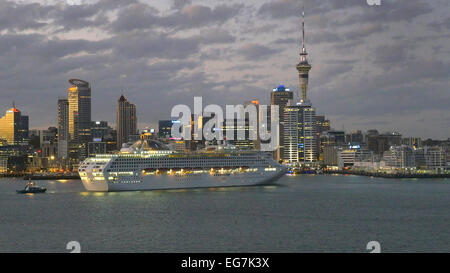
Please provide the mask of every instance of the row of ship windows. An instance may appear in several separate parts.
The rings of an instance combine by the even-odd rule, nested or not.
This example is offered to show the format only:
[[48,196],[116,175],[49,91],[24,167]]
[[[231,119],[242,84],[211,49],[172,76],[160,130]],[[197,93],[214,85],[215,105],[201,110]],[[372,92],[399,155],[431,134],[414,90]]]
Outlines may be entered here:
[[131,165],[146,164],[155,164],[155,163],[159,164],[163,163],[165,164],[169,163],[174,164],[207,164],[228,164],[232,163],[236,165],[247,163],[247,162],[264,163],[267,161],[263,160],[256,160],[252,161],[244,160],[234,160],[218,161],[220,160],[215,161],[209,160],[211,161],[184,161],[160,162],[156,161],[150,162],[113,162],[110,166],[123,165],[127,166]]
[[229,157],[225,159],[223,158],[167,158],[149,159],[151,160],[145,159],[118,159],[113,162],[144,162],[153,161],[151,162],[157,161],[161,161],[165,162],[170,161],[176,161],[176,162],[180,161],[184,162],[199,161],[203,162],[206,161],[240,161],[247,161],[252,160],[250,161],[263,160],[263,161],[266,159],[259,157],[260,158],[250,157],[239,157],[231,158]]

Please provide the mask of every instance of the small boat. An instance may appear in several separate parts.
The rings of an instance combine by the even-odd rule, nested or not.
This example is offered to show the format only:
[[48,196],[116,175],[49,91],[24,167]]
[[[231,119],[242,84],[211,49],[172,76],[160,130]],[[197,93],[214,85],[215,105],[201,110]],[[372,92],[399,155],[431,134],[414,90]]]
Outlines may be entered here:
[[30,181],[29,181],[23,190],[17,190],[15,191],[19,194],[36,193],[44,193],[46,192],[46,188],[36,186],[34,182]]

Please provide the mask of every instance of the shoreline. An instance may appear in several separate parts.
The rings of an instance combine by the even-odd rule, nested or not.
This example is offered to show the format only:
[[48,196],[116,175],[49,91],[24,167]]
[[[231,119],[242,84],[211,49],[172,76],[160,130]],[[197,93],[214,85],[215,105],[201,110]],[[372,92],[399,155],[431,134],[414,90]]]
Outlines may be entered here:
[[22,178],[23,180],[27,180],[31,179],[32,180],[60,180],[64,179],[71,180],[80,180],[80,176],[78,174],[76,175],[40,175],[20,174],[8,174],[6,175],[0,175],[0,178]]
[[[301,172],[297,174],[304,174],[327,175],[352,175],[372,177],[387,178],[394,179],[417,178],[423,179],[428,178],[432,179],[441,178],[450,178],[450,174],[406,174],[398,173],[396,174],[372,172],[360,171],[349,171],[339,170],[337,171],[325,171],[318,173],[303,173]],[[81,179],[78,174],[68,175],[40,175],[18,174],[9,174],[5,175],[0,175],[0,178],[10,178],[12,177],[21,178],[24,180],[60,180],[64,179],[71,180],[79,180]]]
[[428,178],[450,178],[450,174],[414,174],[392,173],[394,174],[386,173],[371,172],[361,171],[347,171],[342,170],[338,171],[324,171],[323,174],[331,174],[350,175],[367,176],[372,177],[389,178],[394,179],[415,178],[419,178],[423,179]]

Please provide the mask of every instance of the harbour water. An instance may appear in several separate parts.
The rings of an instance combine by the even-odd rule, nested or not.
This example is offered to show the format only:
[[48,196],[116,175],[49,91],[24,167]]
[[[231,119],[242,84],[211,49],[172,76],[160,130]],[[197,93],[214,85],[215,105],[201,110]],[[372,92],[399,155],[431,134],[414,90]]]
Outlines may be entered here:
[[450,252],[450,179],[391,179],[335,175],[302,175],[282,177],[275,186],[138,192],[96,193],[85,192],[80,180],[37,181],[37,185],[47,187],[47,194],[19,195],[14,190],[23,188],[26,182],[19,178],[0,179],[0,252],[69,252],[65,245],[70,241],[79,241],[82,252],[354,252],[365,253],[368,241],[379,241],[382,252]]

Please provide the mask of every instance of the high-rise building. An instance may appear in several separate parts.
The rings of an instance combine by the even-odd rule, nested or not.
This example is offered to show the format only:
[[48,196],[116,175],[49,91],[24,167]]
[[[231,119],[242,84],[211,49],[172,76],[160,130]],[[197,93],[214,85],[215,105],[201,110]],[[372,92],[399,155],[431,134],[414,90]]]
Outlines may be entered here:
[[285,123],[284,132],[284,141],[285,147],[283,157],[286,162],[290,163],[311,164],[317,160],[317,143],[315,114],[315,110],[308,101],[302,103],[298,103],[294,106],[287,106],[284,110],[284,119]]
[[122,94],[118,101],[117,108],[117,146],[119,150],[122,148],[123,143],[130,141],[130,136],[137,134],[137,127],[136,106],[128,101]]
[[[245,150],[260,150],[260,140],[258,130],[258,126],[260,118],[259,115],[259,101],[255,99],[254,100],[248,101],[243,104],[244,108],[244,112],[232,119],[226,119],[223,124],[222,128],[224,137],[228,143],[232,144],[235,148]],[[251,111],[247,112],[245,109],[253,104],[255,108],[256,117],[250,116]],[[233,139],[229,139],[229,135],[233,137]],[[251,120],[255,118],[257,120]]]
[[171,131],[174,121],[172,120],[159,120],[158,125],[158,134],[160,138],[170,138],[171,136]]
[[345,137],[347,137],[346,142],[349,143],[356,145],[357,144],[361,145],[364,144],[364,136],[361,131],[362,130],[357,130],[353,131],[349,134]]
[[29,116],[21,115],[20,119],[19,136],[20,141],[21,139],[21,144],[25,145],[29,144]]
[[324,152],[322,148],[321,141],[321,136],[323,132],[331,130],[330,129],[330,120],[325,118],[325,116],[323,115],[317,115],[316,118],[316,143],[319,161],[323,161],[323,154]]
[[90,141],[91,115],[91,89],[89,83],[85,81],[77,79],[70,79],[69,81],[72,85],[68,90],[68,95],[69,111],[68,115],[69,119],[68,121],[69,135],[69,156],[73,163],[77,163],[87,157],[88,149],[87,145]]
[[[284,117],[284,109],[288,104],[290,100],[293,100],[293,93],[287,88],[283,85],[279,85],[278,87],[274,89],[271,93],[271,105],[278,105],[279,109],[279,135],[277,149],[274,153],[274,158],[279,161],[283,159],[284,151],[284,122],[285,124]],[[268,119],[268,125],[270,122]]]
[[[262,119],[264,118],[261,116],[267,113],[260,113],[259,100],[257,99],[253,99],[253,100],[245,102],[244,105],[246,107],[249,105],[253,105],[255,106],[257,115],[256,126],[250,122],[249,123],[249,134],[251,132],[256,135],[256,140],[252,140],[253,145],[253,149],[258,150],[260,150],[261,146],[261,141],[259,127],[260,124]],[[250,118],[246,117],[247,121],[248,120]]]
[[0,137],[3,141],[9,145],[28,145],[28,116],[22,116],[20,111],[14,107],[7,110],[5,115],[0,118]]
[[90,138],[91,116],[91,89],[89,83],[85,81],[77,79],[72,79],[68,81],[73,85],[68,89],[69,117],[69,140],[78,143],[87,143]]
[[67,98],[60,97],[58,100],[58,157],[60,160],[64,160],[68,158],[68,151],[69,129],[69,103]]

